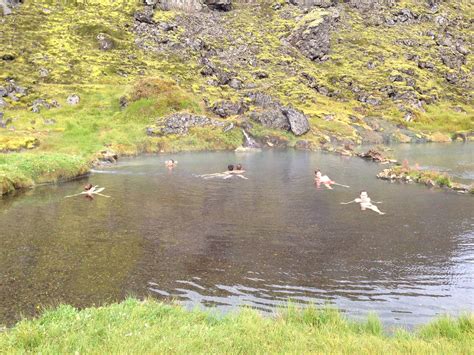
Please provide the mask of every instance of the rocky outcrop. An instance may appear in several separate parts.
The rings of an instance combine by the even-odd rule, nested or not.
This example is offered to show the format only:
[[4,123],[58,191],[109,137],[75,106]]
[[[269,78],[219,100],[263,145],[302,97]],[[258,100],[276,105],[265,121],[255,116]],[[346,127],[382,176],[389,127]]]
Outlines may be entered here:
[[250,113],[250,118],[266,127],[290,131],[295,135],[299,136],[309,131],[310,127],[307,117],[302,112],[295,109],[281,104],[268,95],[258,92],[249,94],[249,97],[254,105],[259,107],[259,109],[255,110]]
[[152,1],[148,0],[152,5],[154,7],[158,7],[163,10],[179,10],[191,12],[202,11],[207,9],[217,11],[230,11],[232,8],[232,0],[162,0]]
[[40,112],[42,108],[48,109],[55,108],[59,107],[59,103],[55,100],[48,101],[44,99],[40,98],[33,101],[31,107],[31,111],[36,113]]
[[8,79],[7,78],[5,87],[0,87],[0,98],[5,96],[5,99],[8,99],[15,102],[19,101],[20,99],[28,94],[28,90],[24,87],[21,86],[16,83],[14,79]]
[[146,132],[148,136],[161,136],[173,134],[178,135],[186,135],[189,131],[190,128],[197,127],[203,127],[207,126],[214,127],[224,127],[225,125],[223,122],[211,119],[207,117],[203,116],[195,115],[187,113],[178,113],[169,116],[163,120],[159,120],[154,127],[148,127]]
[[377,178],[393,182],[412,183],[419,183],[429,187],[447,188],[460,193],[474,193],[474,186],[459,183],[452,181],[451,177],[445,173],[439,172],[438,171],[422,170],[418,168],[413,168],[406,166],[398,166],[386,169],[385,169],[377,174]]
[[242,102],[235,103],[231,101],[227,100],[222,100],[215,103],[209,107],[209,110],[215,114],[223,118],[226,118],[230,116],[242,114],[248,109]]
[[309,16],[306,21],[304,17],[301,23],[289,37],[288,40],[292,45],[300,50],[303,55],[314,61],[325,61],[329,59],[330,43],[330,33],[332,28],[332,24],[338,17],[331,18],[330,15],[315,19]]

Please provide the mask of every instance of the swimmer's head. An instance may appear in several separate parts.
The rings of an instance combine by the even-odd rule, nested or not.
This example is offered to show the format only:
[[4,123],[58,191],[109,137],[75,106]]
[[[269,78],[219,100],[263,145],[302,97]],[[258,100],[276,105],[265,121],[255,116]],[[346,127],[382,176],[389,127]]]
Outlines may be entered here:
[[228,170],[229,171],[233,171],[234,169],[234,165],[230,164],[230,166],[229,164],[227,168]]
[[92,184],[88,183],[90,184],[86,184],[84,187],[84,190],[87,191],[91,189],[93,187]]
[[318,170],[314,170],[316,171],[314,172],[316,176],[319,176],[317,177],[321,176],[321,173],[319,169],[316,169]]
[[368,197],[368,193],[365,191],[361,191],[360,196],[362,198],[367,198]]
[[236,170],[242,170],[242,165],[241,164],[237,164],[236,166]]

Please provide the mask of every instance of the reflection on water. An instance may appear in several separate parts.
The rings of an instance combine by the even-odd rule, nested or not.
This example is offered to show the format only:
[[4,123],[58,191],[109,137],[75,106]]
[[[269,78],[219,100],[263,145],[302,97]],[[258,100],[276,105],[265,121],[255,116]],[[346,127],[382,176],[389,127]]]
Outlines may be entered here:
[[[454,313],[474,309],[474,270],[474,198],[412,185],[391,184],[374,178],[379,166],[361,160],[314,153],[287,151],[270,151],[253,154],[219,153],[179,154],[179,167],[169,172],[162,163],[169,157],[145,157],[121,161],[119,165],[93,173],[89,179],[91,183],[107,187],[105,192],[113,198],[97,198],[93,200],[62,198],[81,190],[84,181],[34,189],[21,197],[0,199],[0,323],[11,323],[21,314],[34,315],[41,306],[65,303],[84,306],[122,299],[129,295],[143,296],[148,295],[164,300],[175,299],[190,307],[213,306],[225,312],[244,304],[269,312],[291,299],[302,304],[332,302],[356,318],[372,311],[378,312],[385,323],[411,326],[444,312]],[[374,200],[382,200],[385,216],[360,211],[357,205],[339,205],[356,197],[361,189],[367,189]],[[203,180],[194,175],[222,171],[228,163],[244,163],[249,179]],[[317,190],[312,183],[313,170],[317,167],[351,189]]]
[[409,144],[401,144],[393,146],[394,154],[399,161],[407,160],[411,166],[418,162],[422,169],[435,170],[448,173],[460,182],[469,183],[474,183],[474,151],[473,144],[460,143],[446,144],[421,144],[417,145]]

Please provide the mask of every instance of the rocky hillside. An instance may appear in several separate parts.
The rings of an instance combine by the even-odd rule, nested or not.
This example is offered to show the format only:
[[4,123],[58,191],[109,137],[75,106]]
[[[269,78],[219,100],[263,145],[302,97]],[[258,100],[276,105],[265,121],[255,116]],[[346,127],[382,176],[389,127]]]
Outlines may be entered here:
[[0,151],[30,149],[37,153],[60,152],[89,158],[102,151],[124,152],[194,149],[228,149],[237,147],[245,140],[241,127],[265,146],[292,146],[307,149],[339,150],[349,154],[354,147],[363,143],[448,141],[455,137],[468,140],[474,128],[473,89],[473,3],[468,1],[419,0],[214,0],[72,1],[68,2],[0,0],[0,82]]

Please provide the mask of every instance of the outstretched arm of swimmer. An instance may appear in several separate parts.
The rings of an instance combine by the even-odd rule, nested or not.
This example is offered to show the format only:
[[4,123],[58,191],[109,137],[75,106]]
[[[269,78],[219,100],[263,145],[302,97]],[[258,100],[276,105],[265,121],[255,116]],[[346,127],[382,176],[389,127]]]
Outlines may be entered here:
[[341,202],[340,204],[346,205],[349,204],[356,202],[357,201],[353,200],[349,202]]
[[238,174],[237,176],[243,179],[249,180],[248,179],[248,178],[242,175]]

